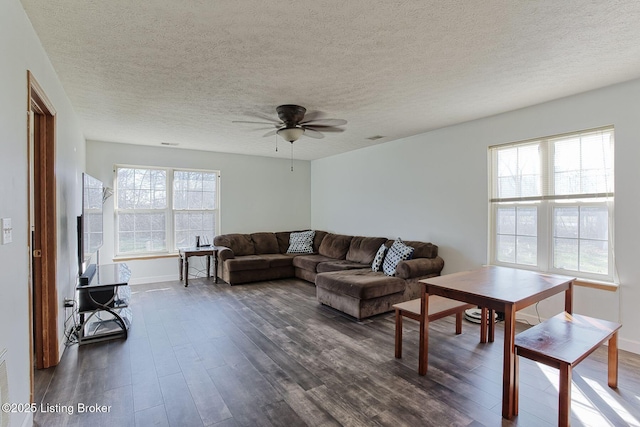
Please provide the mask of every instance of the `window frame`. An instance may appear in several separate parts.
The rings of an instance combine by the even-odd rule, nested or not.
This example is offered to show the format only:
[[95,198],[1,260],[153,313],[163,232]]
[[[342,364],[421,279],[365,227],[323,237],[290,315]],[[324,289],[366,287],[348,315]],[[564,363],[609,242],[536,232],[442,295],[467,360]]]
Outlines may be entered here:
[[[615,180],[615,130],[612,125],[598,128],[584,130],[512,143],[490,146],[488,150],[488,192],[489,196],[488,207],[488,260],[489,264],[550,273],[575,276],[579,278],[613,283],[616,279],[615,269],[614,220],[615,189],[608,193],[590,194],[578,194],[569,196],[544,194],[553,192],[554,166],[553,142],[559,139],[602,131],[610,131],[613,139],[612,156],[613,170],[612,179]],[[602,274],[558,268],[554,267],[554,208],[565,207],[605,207],[608,214],[607,234],[608,250],[608,273]],[[527,145],[540,143],[540,163],[541,195],[532,197],[515,197],[506,201],[497,201],[493,198],[497,193],[498,180],[497,175],[497,149]],[[537,206],[537,265],[530,265],[499,261],[497,246],[498,236],[497,213],[499,208],[508,206],[519,207]]]
[[[174,172],[178,171],[185,172],[194,172],[215,174],[215,209],[193,210],[195,212],[214,212],[214,237],[220,233],[220,171],[214,170],[173,167],[166,167],[120,164],[116,164],[113,169],[114,173],[113,183],[114,193],[114,250],[115,258],[125,258],[130,259],[172,255],[178,254],[175,238],[175,213],[180,212],[188,212],[193,211],[188,209],[175,209],[173,197]],[[118,194],[120,190],[118,186],[118,169],[161,170],[165,172],[166,206],[162,209],[147,208],[143,209],[123,209],[118,206]],[[124,252],[120,251],[119,232],[119,214],[128,212],[135,213],[163,213],[165,217],[165,250],[154,251]]]

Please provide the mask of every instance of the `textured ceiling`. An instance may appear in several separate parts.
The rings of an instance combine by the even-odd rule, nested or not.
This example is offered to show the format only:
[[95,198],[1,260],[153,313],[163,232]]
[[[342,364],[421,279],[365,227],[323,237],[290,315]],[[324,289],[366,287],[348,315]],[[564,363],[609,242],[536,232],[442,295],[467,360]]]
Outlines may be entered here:
[[[328,134],[320,140],[303,137],[295,143],[295,158],[311,160],[538,103],[640,77],[640,1],[429,0],[403,1],[379,0],[183,0],[21,0],[24,7],[80,119],[86,139],[148,145],[176,143],[182,148],[288,158],[288,143],[280,141],[280,152],[274,152],[275,137],[262,138],[267,129],[231,121],[255,119],[255,115],[276,118],[275,106],[290,103],[325,112],[327,117],[348,120],[345,132]],[[377,135],[385,137],[374,142],[366,138]]]

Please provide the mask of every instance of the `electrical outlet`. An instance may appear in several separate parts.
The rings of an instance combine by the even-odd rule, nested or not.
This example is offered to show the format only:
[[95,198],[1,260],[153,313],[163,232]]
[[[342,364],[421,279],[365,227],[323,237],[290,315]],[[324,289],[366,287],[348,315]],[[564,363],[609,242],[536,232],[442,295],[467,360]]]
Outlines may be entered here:
[[2,235],[1,233],[2,239],[2,245],[7,244],[12,242],[12,223],[11,218],[2,218],[1,221]]

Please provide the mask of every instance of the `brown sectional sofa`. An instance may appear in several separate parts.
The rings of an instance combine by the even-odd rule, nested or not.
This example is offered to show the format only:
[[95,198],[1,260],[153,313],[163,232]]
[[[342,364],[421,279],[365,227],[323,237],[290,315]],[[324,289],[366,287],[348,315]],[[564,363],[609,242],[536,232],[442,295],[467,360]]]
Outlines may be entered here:
[[389,247],[394,241],[381,237],[350,236],[316,231],[313,246],[314,254],[287,254],[290,232],[239,234],[230,234],[215,236],[214,245],[225,247],[218,252],[219,259],[218,276],[231,285],[260,281],[296,277],[315,283],[318,301],[359,319],[392,310],[393,304],[418,297],[420,293],[419,280],[439,275],[445,263],[438,255],[438,247],[429,243],[410,241],[404,242],[415,249],[412,259],[400,262],[396,269],[396,276],[392,277],[371,270],[371,264],[379,247],[383,244]]

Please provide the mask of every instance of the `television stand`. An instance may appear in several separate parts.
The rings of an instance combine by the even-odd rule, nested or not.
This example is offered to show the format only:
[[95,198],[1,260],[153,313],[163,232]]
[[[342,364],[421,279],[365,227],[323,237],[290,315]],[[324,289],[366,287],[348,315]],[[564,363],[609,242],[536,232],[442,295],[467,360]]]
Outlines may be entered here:
[[78,307],[80,323],[80,329],[78,335],[79,345],[118,338],[127,338],[128,331],[132,321],[132,315],[129,305],[131,294],[129,283],[131,273],[127,265],[123,263],[102,265],[96,267],[95,272],[86,285],[81,283],[76,287],[78,294]]

